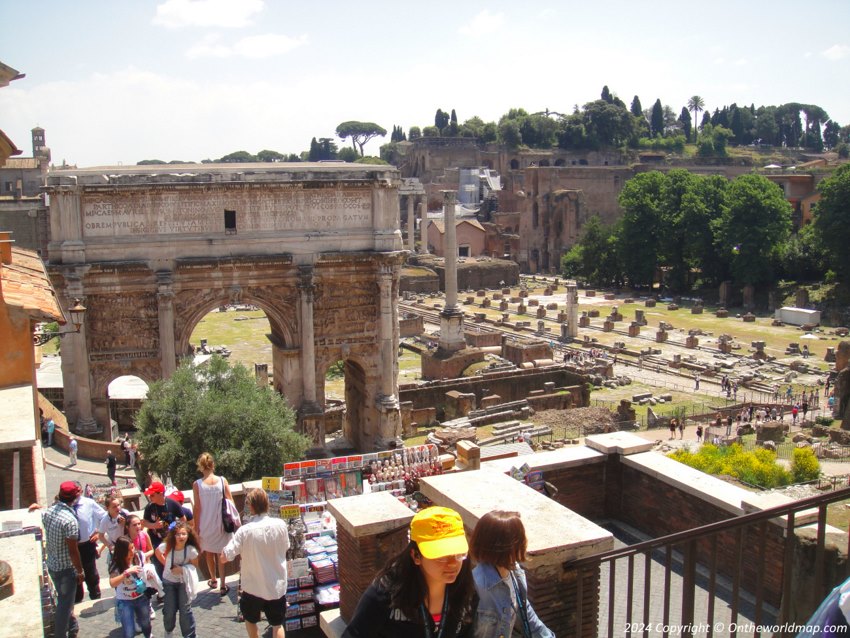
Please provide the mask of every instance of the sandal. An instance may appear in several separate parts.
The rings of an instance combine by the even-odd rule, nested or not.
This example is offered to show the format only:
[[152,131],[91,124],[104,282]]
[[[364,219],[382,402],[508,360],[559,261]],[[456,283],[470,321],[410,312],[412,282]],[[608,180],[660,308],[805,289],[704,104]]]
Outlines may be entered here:
[[221,597],[227,596],[230,590],[229,586],[225,584],[223,584],[219,591]]
[[207,584],[211,590],[217,588],[217,580],[215,579],[211,579],[207,581]]

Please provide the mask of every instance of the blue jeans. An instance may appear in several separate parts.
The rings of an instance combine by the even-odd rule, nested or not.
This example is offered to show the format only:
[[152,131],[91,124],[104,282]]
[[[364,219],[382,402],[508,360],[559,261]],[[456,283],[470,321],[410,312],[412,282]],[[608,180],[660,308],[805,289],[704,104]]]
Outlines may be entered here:
[[123,632],[123,638],[134,638],[136,623],[140,627],[145,638],[151,638],[150,604],[146,596],[140,596],[131,600],[116,600],[116,604]]
[[56,638],[67,638],[70,629],[74,629],[78,626],[73,614],[77,584],[76,569],[72,567],[58,571],[48,570],[57,595],[57,603],[54,620],[55,629],[54,634]]
[[195,621],[184,583],[173,583],[167,580],[163,580],[164,595],[163,620],[165,632],[172,632],[175,627],[176,616],[179,610],[180,630],[183,638],[195,638]]

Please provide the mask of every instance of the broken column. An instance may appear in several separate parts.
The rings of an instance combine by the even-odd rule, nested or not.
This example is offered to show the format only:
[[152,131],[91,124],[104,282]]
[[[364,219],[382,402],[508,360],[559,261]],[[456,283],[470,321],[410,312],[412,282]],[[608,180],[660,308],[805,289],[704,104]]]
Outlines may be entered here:
[[407,194],[407,219],[408,241],[408,249],[412,254],[415,250],[415,227],[414,196],[411,194]]
[[452,352],[465,348],[465,341],[463,331],[463,312],[458,308],[457,289],[457,245],[455,219],[456,191],[443,190],[444,202],[445,248],[444,254],[445,272],[445,306],[440,315],[440,331],[439,346],[443,351]]
[[566,297],[567,327],[568,325],[567,335],[571,338],[576,338],[578,335],[578,306],[577,286],[574,280],[566,281],[566,289],[567,287]]
[[428,224],[427,221],[427,207],[426,198],[423,196],[423,201],[419,203],[420,215],[420,246],[419,250],[420,254],[428,254],[427,229]]

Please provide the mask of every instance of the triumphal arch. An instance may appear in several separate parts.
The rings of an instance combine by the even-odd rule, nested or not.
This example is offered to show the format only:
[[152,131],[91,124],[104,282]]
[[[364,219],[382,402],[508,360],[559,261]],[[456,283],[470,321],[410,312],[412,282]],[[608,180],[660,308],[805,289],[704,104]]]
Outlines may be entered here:
[[197,323],[211,310],[233,302],[255,305],[265,312],[271,327],[274,386],[299,413],[299,426],[318,448],[324,446],[324,371],[337,361],[344,361],[347,415],[343,433],[358,450],[384,448],[400,434],[396,352],[399,338],[396,300],[403,253],[399,224],[398,172],[394,167],[330,163],[209,165],[205,164],[95,168],[53,171],[48,178],[51,232],[48,261],[54,285],[64,305],[80,297],[88,310],[81,333],[63,338],[61,351],[67,415],[81,433],[109,429],[108,384],[119,376],[134,375],[149,383],[172,374],[181,357],[191,354],[190,336]]

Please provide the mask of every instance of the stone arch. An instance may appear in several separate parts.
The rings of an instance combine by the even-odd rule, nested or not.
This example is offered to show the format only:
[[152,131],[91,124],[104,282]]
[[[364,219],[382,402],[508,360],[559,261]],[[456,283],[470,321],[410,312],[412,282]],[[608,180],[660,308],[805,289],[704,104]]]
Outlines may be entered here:
[[[210,310],[229,303],[248,303],[262,310],[270,323],[275,386],[298,412],[301,426],[314,428],[322,416],[317,404],[316,356],[326,350],[357,354],[347,365],[350,397],[358,390],[362,421],[351,438],[365,450],[384,446],[400,433],[396,369],[386,363],[398,337],[394,305],[403,257],[399,224],[398,189],[400,174],[395,167],[274,164],[235,174],[231,168],[211,165],[189,166],[174,174],[146,167],[110,167],[104,188],[104,172],[74,169],[50,177],[51,215],[56,217],[57,234],[51,238],[51,278],[63,299],[83,298],[88,309],[83,331],[63,341],[62,358],[67,417],[79,434],[91,434],[109,427],[107,384],[116,377],[130,373],[150,383],[172,374],[181,355],[188,353],[191,333]],[[418,167],[427,170],[427,156],[422,156]]]
[[557,167],[562,167],[566,165],[566,162],[564,158],[557,158],[559,159],[555,160],[554,166]]
[[550,163],[548,159],[542,159],[541,161],[540,159],[539,166],[542,167],[549,167],[550,165]]
[[517,170],[520,168],[520,164],[518,160],[513,158],[510,162],[510,166],[511,170]]
[[[264,312],[269,321],[274,347],[292,346],[297,343],[297,329],[292,320],[295,314],[295,308],[291,306],[289,316],[281,310],[281,306],[272,306],[261,297],[253,294],[248,290],[240,298],[240,303],[255,306]],[[175,317],[176,329],[175,339],[177,352],[184,355],[189,353],[189,341],[192,333],[200,321],[210,312],[215,309],[230,303],[230,297],[226,289],[212,291],[219,294],[209,298],[199,305],[191,306],[188,312],[179,317]]]

